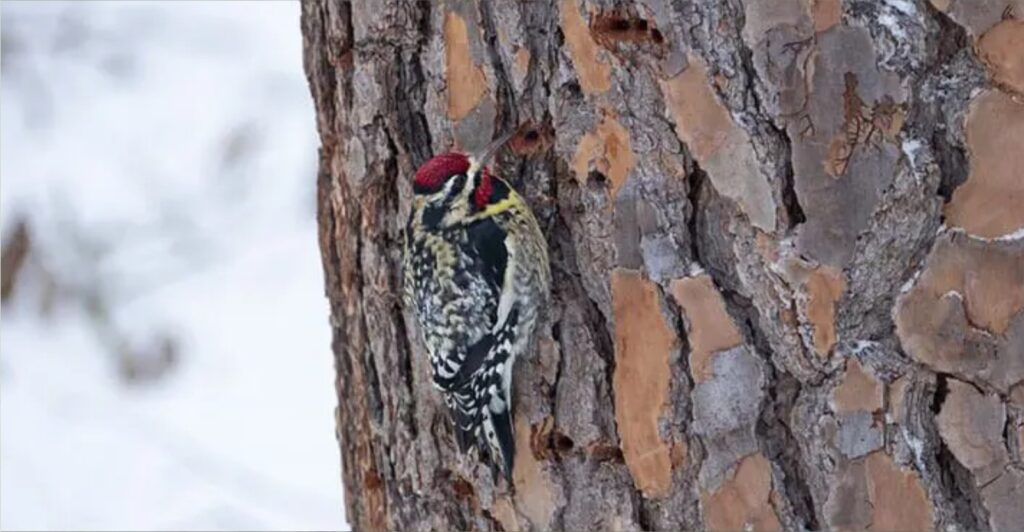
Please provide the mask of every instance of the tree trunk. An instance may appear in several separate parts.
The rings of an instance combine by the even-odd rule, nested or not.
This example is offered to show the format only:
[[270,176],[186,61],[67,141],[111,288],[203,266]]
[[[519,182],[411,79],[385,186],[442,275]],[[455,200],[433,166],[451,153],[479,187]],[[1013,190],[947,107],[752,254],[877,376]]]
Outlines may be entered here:
[[[302,5],[305,58],[322,143],[318,181],[318,217],[337,372],[337,418],[348,518],[356,529],[843,529],[918,530],[940,527],[1012,530],[1024,522],[1024,263],[1024,99],[1024,27],[1005,0],[601,0],[503,1],[309,0]],[[527,121],[535,127],[515,139],[494,165],[533,205],[549,242],[554,280],[552,309],[540,327],[538,350],[516,366],[514,391],[517,449],[514,493],[494,485],[489,470],[458,453],[414,323],[400,305],[401,246],[415,168],[433,154],[455,148],[470,151]]]

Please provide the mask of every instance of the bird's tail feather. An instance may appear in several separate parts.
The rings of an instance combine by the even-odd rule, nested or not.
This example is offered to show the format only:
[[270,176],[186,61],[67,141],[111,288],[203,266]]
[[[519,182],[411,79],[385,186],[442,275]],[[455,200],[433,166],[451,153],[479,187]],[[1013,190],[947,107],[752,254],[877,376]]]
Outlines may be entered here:
[[506,408],[496,412],[490,408],[485,409],[489,426],[488,439],[488,444],[491,450],[492,462],[499,464],[509,486],[513,485],[512,473],[514,465],[515,448],[514,431],[512,421],[511,410],[506,402]]

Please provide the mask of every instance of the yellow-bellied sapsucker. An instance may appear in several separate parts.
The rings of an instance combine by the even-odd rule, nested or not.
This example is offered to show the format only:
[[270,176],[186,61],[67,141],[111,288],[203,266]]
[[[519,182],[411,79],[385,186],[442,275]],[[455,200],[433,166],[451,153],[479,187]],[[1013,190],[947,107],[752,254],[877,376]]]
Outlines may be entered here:
[[485,164],[508,137],[494,143],[482,157],[475,158],[459,153],[447,153],[433,157],[419,168],[414,179],[414,200],[406,232],[403,269],[405,302],[415,315],[429,355],[435,386],[441,390],[453,421],[456,440],[462,453],[475,447],[482,459],[486,455],[493,471],[499,466],[511,486],[515,448],[512,415],[512,370],[514,362],[530,348],[536,317],[549,298],[550,274],[546,241],[531,210],[506,181],[491,174]]

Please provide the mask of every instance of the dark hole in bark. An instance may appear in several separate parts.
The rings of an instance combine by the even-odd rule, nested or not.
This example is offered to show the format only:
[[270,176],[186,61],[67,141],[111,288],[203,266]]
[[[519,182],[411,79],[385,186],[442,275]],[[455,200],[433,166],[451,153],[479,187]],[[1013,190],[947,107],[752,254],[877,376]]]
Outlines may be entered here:
[[663,39],[659,31],[653,28],[648,20],[619,12],[599,14],[594,20],[591,27],[596,40],[607,48],[618,42],[635,42],[652,41],[659,44]]
[[474,489],[471,483],[461,477],[457,477],[452,482],[452,489],[459,498],[467,498],[473,495]]
[[630,28],[630,21],[623,19],[612,19],[607,25],[607,29],[614,31],[628,31]]
[[561,453],[565,453],[571,451],[574,447],[574,441],[567,436],[556,430],[552,434],[552,445],[556,452]]
[[969,169],[965,149],[961,146],[957,146],[951,143],[943,133],[936,131],[933,135],[933,145],[940,148],[935,150],[941,178],[937,193],[943,198],[944,202],[949,202],[952,198],[954,191],[967,180]]
[[656,28],[650,30],[651,40],[656,44],[661,44],[664,42],[664,38],[661,32]]
[[936,390],[930,408],[933,414],[938,414],[949,392],[948,380],[946,376],[942,374],[937,374]]
[[527,122],[527,125],[521,127],[520,132],[510,141],[509,145],[514,152],[520,155],[530,155],[546,151],[553,145],[554,132],[550,124],[544,123],[535,125]]
[[607,182],[607,177],[602,173],[598,171],[594,170],[588,173],[587,178],[587,185],[593,187],[602,187],[606,186]]

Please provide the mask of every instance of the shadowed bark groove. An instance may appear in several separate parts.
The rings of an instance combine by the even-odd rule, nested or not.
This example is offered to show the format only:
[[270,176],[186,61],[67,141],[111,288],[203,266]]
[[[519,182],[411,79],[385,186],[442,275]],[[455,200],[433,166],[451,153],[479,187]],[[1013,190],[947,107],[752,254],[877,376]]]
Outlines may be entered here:
[[[304,59],[321,139],[317,209],[337,377],[337,421],[348,519],[357,530],[538,530],[1013,529],[1024,517],[1024,238],[1018,200],[1024,188],[1011,172],[1023,165],[1024,81],[1015,43],[1024,41],[1023,0],[712,0],[380,1],[303,0]],[[496,487],[487,468],[458,453],[443,404],[433,388],[418,329],[401,303],[401,250],[415,169],[432,155],[452,149],[471,151],[527,122],[491,168],[514,184],[535,211],[548,239],[554,291],[531,356],[516,364],[514,391],[517,449],[514,492]]]

